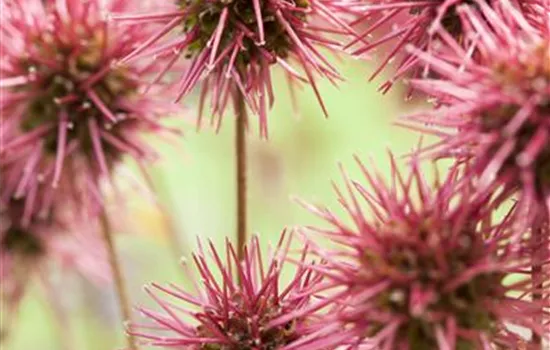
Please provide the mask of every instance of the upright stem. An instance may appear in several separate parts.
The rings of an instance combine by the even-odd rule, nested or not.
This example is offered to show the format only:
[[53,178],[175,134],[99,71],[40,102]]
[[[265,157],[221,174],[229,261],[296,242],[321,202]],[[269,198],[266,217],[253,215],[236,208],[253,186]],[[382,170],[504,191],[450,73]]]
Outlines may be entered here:
[[[532,257],[531,278],[533,290],[533,294],[532,298],[535,303],[542,303],[543,297],[544,280],[543,271],[543,266],[544,262],[547,257],[548,245],[547,238],[548,230],[546,229],[550,223],[547,216],[542,220],[537,222],[532,228],[531,242],[532,250]],[[543,349],[543,338],[538,334],[533,333],[532,344],[534,345],[534,349]],[[544,307],[541,305],[540,313],[536,317],[534,321],[538,324],[544,325]]]
[[247,223],[247,175],[246,148],[246,133],[247,115],[245,101],[243,94],[238,89],[235,93],[234,101],[236,117],[235,135],[236,169],[237,191],[237,253],[240,262],[244,257],[244,247],[246,243]]
[[[104,241],[106,246],[113,278],[115,283],[116,291],[118,298],[121,315],[125,323],[131,320],[131,305],[124,280],[120,262],[115,248],[109,220],[104,209],[100,217]],[[138,350],[135,340],[135,337],[131,334],[127,334],[127,345],[129,350]]]
[[152,174],[150,170],[140,163],[140,169],[150,190],[156,195],[156,204],[164,223],[165,227],[166,228],[170,246],[176,262],[179,264],[182,257],[187,257],[189,254],[185,248],[187,244],[183,245],[173,214],[173,206],[168,204],[170,201],[169,191],[161,185],[167,182],[163,176],[163,173],[160,171]]

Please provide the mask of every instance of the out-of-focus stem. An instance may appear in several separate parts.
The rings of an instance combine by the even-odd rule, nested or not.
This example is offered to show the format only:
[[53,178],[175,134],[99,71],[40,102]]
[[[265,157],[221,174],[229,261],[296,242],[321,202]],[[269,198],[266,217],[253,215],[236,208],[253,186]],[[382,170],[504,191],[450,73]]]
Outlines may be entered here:
[[158,184],[164,182],[164,177],[157,173],[151,174],[151,171],[141,164],[140,163],[140,168],[150,190],[152,190],[156,197],[156,205],[162,217],[163,222],[167,231],[170,246],[176,262],[179,264],[182,257],[187,257],[188,253],[181,239],[176,225],[174,219],[172,207],[171,205],[167,205],[164,203],[170,200],[167,190],[163,186],[159,186]]
[[[112,274],[118,298],[121,315],[124,323],[131,321],[131,303],[129,299],[124,279],[120,262],[114,244],[113,234],[111,228],[107,214],[106,214],[105,209],[100,216],[101,227],[105,244],[107,251]],[[135,338],[132,334],[128,334],[127,338],[127,345],[129,350],[138,350],[136,343]]]
[[[6,312],[0,312],[0,349],[4,347],[8,348],[9,343],[11,334],[11,327],[13,320],[13,313],[10,309]],[[6,307],[4,300],[0,301],[4,309]]]
[[46,297],[46,302],[49,307],[54,323],[59,340],[60,348],[64,350],[72,350],[76,348],[70,323],[68,319],[67,310],[63,302],[63,296],[56,293],[56,289],[51,280],[51,276],[48,274],[44,274],[44,278],[42,280],[44,286]]
[[237,185],[237,223],[236,227],[237,233],[237,253],[240,262],[244,257],[244,247],[246,243],[247,221],[247,171],[246,132],[247,116],[245,100],[243,95],[238,89],[235,93],[235,111],[236,115],[235,136],[236,177]]

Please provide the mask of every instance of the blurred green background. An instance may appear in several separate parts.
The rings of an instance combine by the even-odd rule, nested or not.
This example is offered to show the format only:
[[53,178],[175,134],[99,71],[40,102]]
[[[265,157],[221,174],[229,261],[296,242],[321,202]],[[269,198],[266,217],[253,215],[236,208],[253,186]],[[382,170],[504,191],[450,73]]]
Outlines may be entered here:
[[[253,123],[249,139],[249,231],[259,233],[263,243],[275,241],[283,228],[318,222],[315,217],[291,200],[293,196],[315,203],[323,203],[339,211],[330,180],[342,183],[337,162],[342,162],[352,177],[362,179],[353,160],[354,153],[366,161],[371,155],[382,172],[388,175],[387,148],[399,155],[411,150],[419,141],[416,133],[392,125],[402,109],[404,90],[398,86],[385,96],[375,91],[383,78],[373,83],[367,83],[367,74],[372,71],[363,61],[340,61],[340,72],[348,79],[337,88],[325,82],[319,81],[321,93],[331,116],[325,119],[311,90],[305,86],[298,96],[300,114],[295,116],[283,76],[277,74],[276,85],[277,101],[269,117],[270,141],[259,140],[257,125]],[[160,206],[166,209],[163,213],[153,199],[128,186],[128,173],[134,172],[130,163],[117,180],[126,187],[125,208],[110,207],[119,233],[117,247],[122,257],[132,299],[135,304],[146,305],[152,304],[142,289],[143,285],[152,281],[188,284],[174,256],[175,251],[185,256],[195,247],[196,237],[211,238],[220,248],[225,237],[234,234],[235,193],[233,155],[233,117],[226,117],[219,135],[206,127],[197,133],[190,122],[194,117],[195,109],[191,98],[183,118],[175,118],[170,123],[185,128],[184,137],[173,142],[150,140],[160,151],[163,158],[149,169],[157,189]],[[61,275],[51,277],[54,292],[49,295],[36,282],[24,300],[6,350],[62,350],[62,342],[72,343],[72,349],[97,350],[121,348],[123,335],[112,287],[108,285],[97,286],[73,276]],[[167,232],[171,226],[177,233],[182,247],[176,248]]]

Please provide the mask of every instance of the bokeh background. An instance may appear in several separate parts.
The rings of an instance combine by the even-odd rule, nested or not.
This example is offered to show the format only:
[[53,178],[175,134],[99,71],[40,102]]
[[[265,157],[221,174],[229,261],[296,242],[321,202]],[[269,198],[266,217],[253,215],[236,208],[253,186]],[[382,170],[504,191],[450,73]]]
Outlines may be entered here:
[[[418,133],[392,125],[404,109],[405,88],[400,85],[384,96],[376,91],[384,76],[372,83],[367,83],[367,75],[374,69],[367,63],[356,60],[344,60],[337,63],[347,80],[337,88],[320,80],[320,91],[330,113],[328,120],[324,117],[312,92],[306,87],[296,95],[300,113],[294,113],[285,80],[281,74],[276,75],[276,104],[269,116],[270,141],[259,140],[256,123],[252,122],[249,139],[249,226],[251,233],[259,233],[263,244],[276,241],[283,228],[320,222],[315,217],[293,201],[295,197],[339,209],[330,181],[341,183],[338,162],[342,163],[353,178],[362,178],[353,158],[353,154],[368,162],[370,156],[384,174],[389,174],[387,151],[390,147],[397,155],[405,154],[418,144]],[[209,238],[220,248],[225,238],[234,234],[235,195],[233,154],[233,119],[231,115],[226,118],[219,134],[206,126],[198,133],[192,124],[195,113],[194,99],[189,99],[183,115],[170,121],[171,125],[180,126],[186,131],[184,137],[167,140],[151,139],[151,143],[160,150],[161,159],[148,169],[157,192],[157,198],[143,189],[143,181],[132,164],[125,165],[116,176],[125,200],[123,209],[113,203],[108,208],[118,234],[116,246],[122,257],[132,300],[137,305],[152,305],[142,286],[153,281],[162,283],[173,282],[188,286],[189,281],[176,260],[176,254],[187,257],[196,245],[196,237]],[[50,276],[50,289],[43,288],[43,284],[35,283],[23,303],[6,350],[59,350],[64,342],[79,350],[102,350],[122,347],[123,333],[112,287],[107,284],[98,286],[77,277],[57,273]],[[177,233],[179,248],[169,234],[170,229]],[[418,101],[406,106],[409,111],[419,105]]]

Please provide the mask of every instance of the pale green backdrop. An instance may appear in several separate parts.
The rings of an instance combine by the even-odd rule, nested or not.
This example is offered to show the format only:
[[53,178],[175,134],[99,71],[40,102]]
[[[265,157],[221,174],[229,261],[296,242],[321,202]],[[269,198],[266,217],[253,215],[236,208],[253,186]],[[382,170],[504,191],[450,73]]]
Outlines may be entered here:
[[[325,82],[319,82],[320,90],[330,114],[330,118],[324,118],[312,92],[305,87],[298,95],[300,114],[294,116],[283,79],[276,78],[277,103],[269,118],[270,139],[266,142],[258,139],[256,125],[252,124],[252,133],[249,138],[250,230],[261,235],[262,242],[275,241],[283,227],[321,222],[290,199],[295,196],[317,203],[325,203],[338,210],[330,180],[341,183],[337,163],[342,162],[354,178],[361,179],[353,159],[354,153],[366,161],[371,155],[382,171],[389,174],[386,149],[390,148],[398,155],[413,149],[419,139],[416,133],[391,125],[404,109],[404,88],[398,87],[385,97],[376,91],[379,82],[367,83],[367,77],[372,68],[358,60],[340,63],[342,73],[348,80],[337,89]],[[185,117],[171,123],[185,127],[185,137],[172,143],[152,141],[161,151],[162,159],[151,169],[162,204],[168,208],[183,246],[181,251],[186,255],[195,245],[195,236],[210,238],[220,246],[225,236],[234,234],[234,217],[233,116],[227,116],[219,135],[206,127],[198,134],[191,125],[195,107],[191,99]],[[61,330],[52,307],[51,297],[46,296],[39,286],[34,286],[23,304],[8,350],[62,350],[60,336],[68,336],[77,350],[101,350],[121,348],[121,332],[112,290],[108,285],[97,287],[74,278],[53,276],[55,297],[65,310],[67,319]],[[166,231],[165,220],[147,195],[129,194],[124,212],[117,208],[118,246],[123,257],[132,297],[137,304],[152,305],[140,286],[151,281],[186,283],[185,276],[178,267]]]

